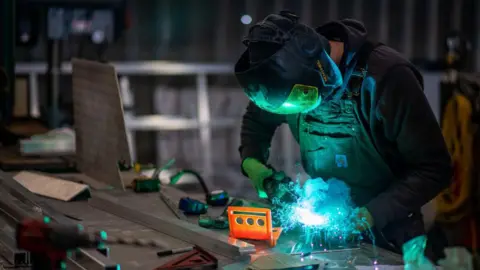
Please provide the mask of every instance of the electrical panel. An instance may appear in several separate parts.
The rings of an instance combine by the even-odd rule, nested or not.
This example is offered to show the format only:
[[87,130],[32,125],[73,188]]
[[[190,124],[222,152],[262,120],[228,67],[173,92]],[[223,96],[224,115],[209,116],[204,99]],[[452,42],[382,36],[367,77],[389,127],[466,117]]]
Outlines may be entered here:
[[[16,39],[17,45],[22,46],[34,46],[38,40],[39,32],[39,25],[43,24],[47,25],[45,33],[49,39],[61,40],[66,39],[72,36],[88,36],[93,44],[111,43],[115,41],[123,32],[128,27],[126,17],[126,0],[17,0]],[[40,16],[44,14],[47,16]]]

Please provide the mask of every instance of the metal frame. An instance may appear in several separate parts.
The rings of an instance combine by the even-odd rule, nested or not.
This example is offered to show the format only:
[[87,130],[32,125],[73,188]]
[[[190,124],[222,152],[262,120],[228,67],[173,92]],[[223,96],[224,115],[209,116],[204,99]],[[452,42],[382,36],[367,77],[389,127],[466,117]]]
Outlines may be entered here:
[[239,240],[202,228],[197,225],[192,224],[185,221],[159,216],[154,216],[137,210],[121,204],[117,198],[104,193],[94,192],[92,197],[88,202],[90,206],[127,220],[141,225],[184,241],[193,245],[197,245],[220,255],[233,259],[255,252],[255,246],[246,242]]

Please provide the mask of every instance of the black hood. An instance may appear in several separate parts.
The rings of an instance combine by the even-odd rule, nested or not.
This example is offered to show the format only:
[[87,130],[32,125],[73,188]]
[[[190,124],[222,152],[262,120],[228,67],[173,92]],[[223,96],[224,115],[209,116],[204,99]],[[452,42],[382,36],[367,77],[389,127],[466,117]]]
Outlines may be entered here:
[[367,39],[367,31],[365,27],[361,22],[351,19],[342,19],[344,20],[335,21],[327,23],[315,29],[318,33],[330,40],[340,41],[344,42],[346,46],[346,50],[350,52],[357,52]]

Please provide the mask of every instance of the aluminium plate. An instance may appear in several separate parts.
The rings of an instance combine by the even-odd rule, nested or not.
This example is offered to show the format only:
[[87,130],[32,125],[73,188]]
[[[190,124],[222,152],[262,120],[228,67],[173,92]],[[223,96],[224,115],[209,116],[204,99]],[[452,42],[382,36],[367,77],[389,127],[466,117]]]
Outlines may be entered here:
[[89,204],[93,207],[144,226],[194,245],[197,245],[203,248],[228,258],[234,259],[255,252],[255,246],[249,243],[214,232],[182,220],[174,219],[161,216],[155,216],[137,210],[121,204],[117,198],[101,192],[94,192],[93,197],[89,200]]

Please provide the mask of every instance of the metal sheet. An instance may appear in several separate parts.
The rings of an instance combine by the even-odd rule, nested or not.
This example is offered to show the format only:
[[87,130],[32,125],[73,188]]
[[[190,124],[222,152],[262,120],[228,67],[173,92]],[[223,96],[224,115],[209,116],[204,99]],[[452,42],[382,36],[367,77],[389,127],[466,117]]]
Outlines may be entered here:
[[89,192],[89,188],[87,185],[65,180],[57,177],[52,177],[26,171],[22,171],[14,176],[13,178],[23,186],[32,192],[39,195],[64,201],[70,201],[74,199],[83,193]]
[[120,204],[118,199],[107,194],[103,193],[95,192],[89,202],[91,206],[117,216],[171,236],[189,243],[203,248],[232,259],[237,257],[255,252],[255,246],[246,242],[225,236],[181,220],[166,218],[162,216],[154,216]]
[[83,173],[92,178],[117,188],[125,189],[118,168],[118,162],[123,160],[127,164],[131,164],[130,154],[127,137],[118,81],[115,69],[112,65],[83,60],[74,59],[72,63],[73,67],[73,103],[75,124],[77,168]]

